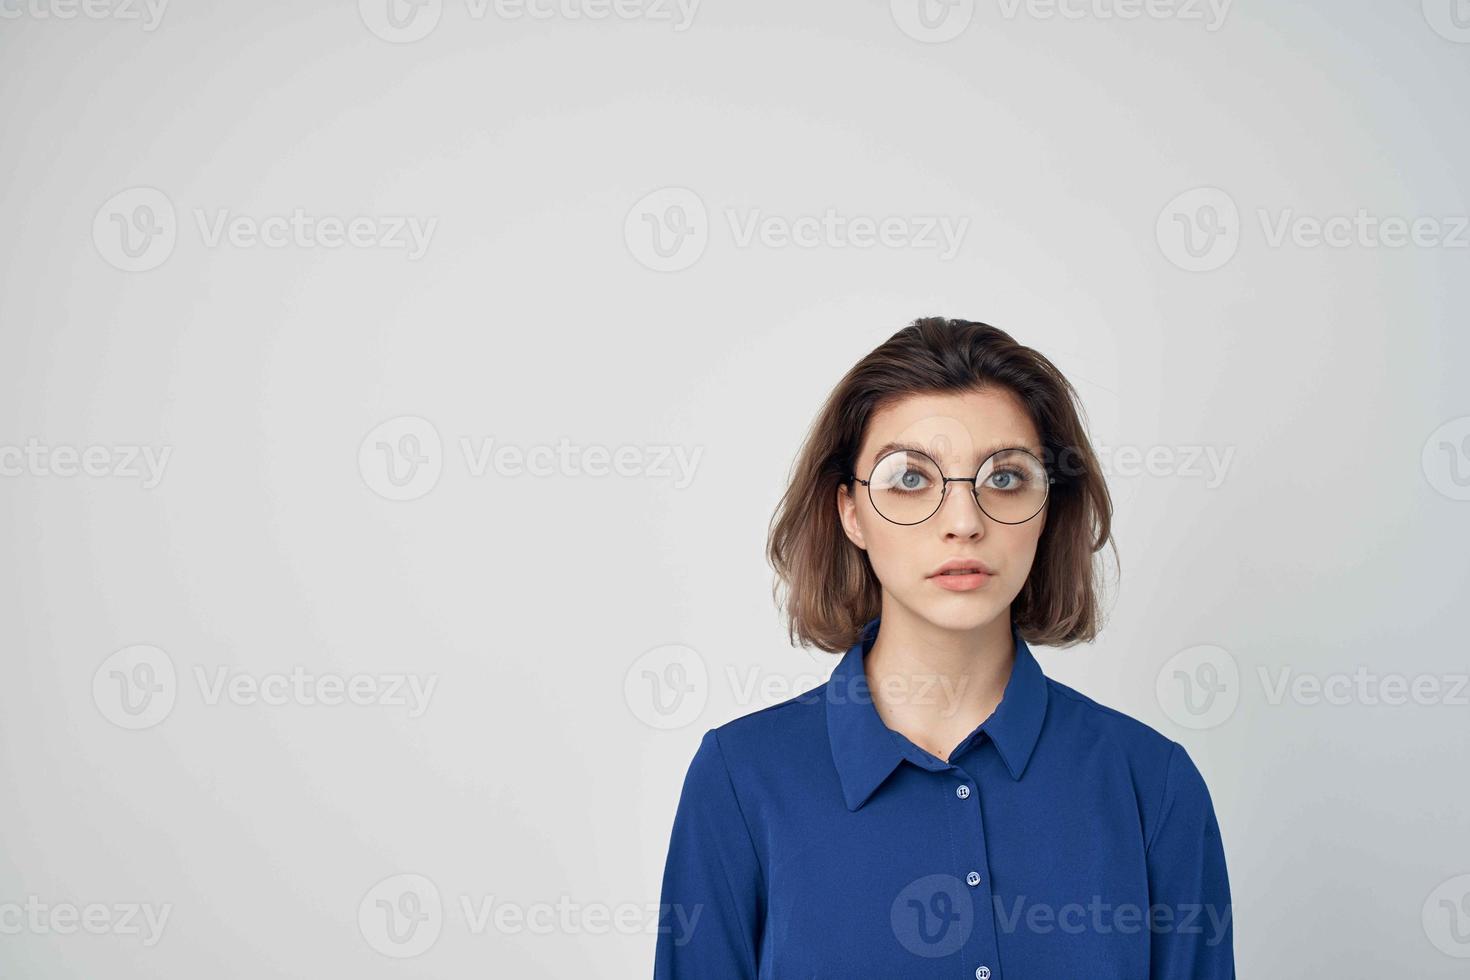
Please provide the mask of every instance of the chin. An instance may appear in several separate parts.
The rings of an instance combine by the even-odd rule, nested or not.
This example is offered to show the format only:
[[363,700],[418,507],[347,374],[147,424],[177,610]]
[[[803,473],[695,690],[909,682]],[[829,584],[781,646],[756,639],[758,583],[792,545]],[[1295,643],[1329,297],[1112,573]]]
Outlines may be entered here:
[[997,605],[994,596],[984,596],[973,593],[954,593],[944,596],[932,597],[919,608],[925,619],[939,627],[956,632],[971,632],[987,624],[999,616],[1008,616],[1009,604]]

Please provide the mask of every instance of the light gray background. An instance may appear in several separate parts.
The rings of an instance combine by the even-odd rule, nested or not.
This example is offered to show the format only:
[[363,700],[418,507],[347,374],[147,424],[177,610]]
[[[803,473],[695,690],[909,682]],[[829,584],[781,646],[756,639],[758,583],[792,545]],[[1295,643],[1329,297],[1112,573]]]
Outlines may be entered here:
[[[915,3],[702,2],[692,13],[639,0],[600,20],[443,0],[392,27],[384,2],[173,2],[166,9],[6,0],[0,29],[0,375],[0,555],[0,973],[8,977],[637,977],[650,973],[661,868],[682,774],[703,730],[819,683],[836,658],[790,648],[771,604],[764,532],[802,435],[824,395],[850,364],[915,316],[937,314],[995,322],[1054,359],[1078,386],[1109,467],[1123,569],[1106,631],[1091,647],[1038,652],[1048,673],[1182,741],[1207,777],[1225,836],[1241,977],[1459,977],[1470,963],[1470,798],[1464,616],[1470,511],[1470,399],[1467,389],[1470,8],[1449,1],[1234,3],[1216,17],[1204,3],[1077,0],[1064,8],[986,0],[917,12]],[[391,240],[394,216],[435,223],[427,249],[214,241],[205,232],[222,211],[250,225],[299,209],[309,221],[363,219]],[[210,697],[219,670],[257,684],[296,668],[330,684],[390,685],[398,674],[436,684],[426,705]],[[1314,243],[1311,223],[1357,214],[1419,225],[1419,242]],[[844,222],[893,220],[889,242],[863,245],[841,226],[809,246],[782,243],[779,230],[830,210]],[[566,451],[538,475],[466,460],[463,443]],[[384,934],[381,906],[409,892],[440,899],[416,933]],[[922,232],[928,218],[968,223],[952,256]],[[129,904],[169,913],[155,942],[122,912]],[[407,485],[390,480],[385,451],[421,457]],[[151,665],[156,702],[121,698]],[[118,219],[160,232],[122,250]],[[584,464],[623,450],[622,470],[588,476]],[[92,473],[69,473],[65,449],[92,450]],[[168,452],[158,481],[129,455]],[[695,463],[688,479],[658,457],[667,450]],[[772,220],[766,236],[741,238],[751,216]]]

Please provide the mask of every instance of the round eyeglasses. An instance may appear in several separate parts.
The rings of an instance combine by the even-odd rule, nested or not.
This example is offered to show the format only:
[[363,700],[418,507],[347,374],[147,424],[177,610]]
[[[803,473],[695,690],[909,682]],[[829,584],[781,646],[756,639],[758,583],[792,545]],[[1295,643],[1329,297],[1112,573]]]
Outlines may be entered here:
[[1055,482],[1039,459],[1027,450],[1012,448],[995,451],[984,460],[973,477],[945,477],[936,462],[927,454],[914,450],[894,450],[877,461],[868,479],[853,478],[866,487],[875,510],[888,521],[902,525],[919,524],[941,509],[950,482],[969,482],[977,504],[984,514],[1000,524],[1021,524],[1039,514],[1048,499],[1050,484]]

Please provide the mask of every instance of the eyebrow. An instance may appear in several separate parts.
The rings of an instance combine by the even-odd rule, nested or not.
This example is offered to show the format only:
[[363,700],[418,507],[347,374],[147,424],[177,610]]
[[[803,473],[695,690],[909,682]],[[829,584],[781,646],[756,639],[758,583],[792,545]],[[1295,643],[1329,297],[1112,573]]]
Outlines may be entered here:
[[[877,449],[871,458],[870,465],[875,466],[879,460],[891,452],[904,451],[921,453],[933,459],[932,453],[924,447],[916,443],[902,441],[888,442]],[[1009,444],[997,444],[979,453],[976,460],[976,467],[985,459],[997,452],[1009,449],[1022,449],[1034,455],[1039,457],[1039,450],[1028,446]]]

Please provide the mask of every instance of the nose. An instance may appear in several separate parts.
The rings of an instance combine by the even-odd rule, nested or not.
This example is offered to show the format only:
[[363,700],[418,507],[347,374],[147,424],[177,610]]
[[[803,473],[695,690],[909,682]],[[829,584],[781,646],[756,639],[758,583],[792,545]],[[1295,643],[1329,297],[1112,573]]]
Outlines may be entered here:
[[987,518],[979,506],[971,483],[967,481],[948,482],[938,514],[932,519],[940,522],[941,528],[946,535],[971,538],[984,535]]

